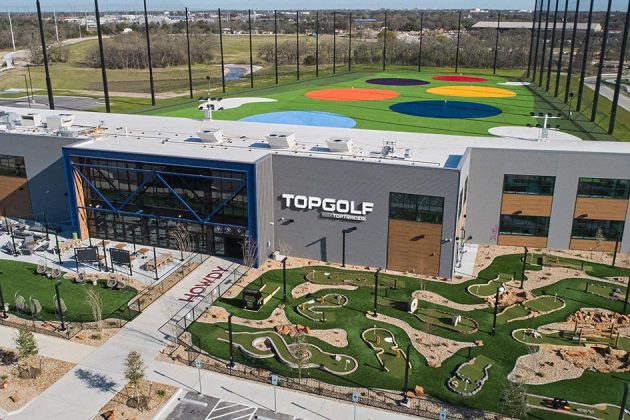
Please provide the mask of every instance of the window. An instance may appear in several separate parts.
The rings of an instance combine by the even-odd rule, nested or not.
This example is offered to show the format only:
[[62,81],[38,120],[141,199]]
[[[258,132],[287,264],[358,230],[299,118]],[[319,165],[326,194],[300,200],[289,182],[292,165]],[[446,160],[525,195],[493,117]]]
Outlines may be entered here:
[[630,191],[630,180],[616,179],[590,178],[580,178],[578,188],[578,197],[596,197],[603,198],[628,199]]
[[613,241],[621,239],[624,227],[624,221],[618,221],[591,220],[587,219],[574,219],[572,231],[572,238],[579,239],[588,239],[597,240],[597,239]]
[[26,172],[24,158],[19,156],[0,155],[0,176],[16,177],[21,178],[27,178]]
[[499,230],[500,234],[534,236],[541,236],[543,237],[548,235],[549,221],[549,217],[527,216],[501,215]]
[[390,193],[390,202],[389,213],[391,219],[408,220],[437,224],[441,224],[443,219],[443,214],[444,198],[420,195],[397,193]]
[[513,194],[551,195],[553,195],[555,181],[555,177],[551,176],[519,175],[504,175],[504,184],[503,189],[504,193]]

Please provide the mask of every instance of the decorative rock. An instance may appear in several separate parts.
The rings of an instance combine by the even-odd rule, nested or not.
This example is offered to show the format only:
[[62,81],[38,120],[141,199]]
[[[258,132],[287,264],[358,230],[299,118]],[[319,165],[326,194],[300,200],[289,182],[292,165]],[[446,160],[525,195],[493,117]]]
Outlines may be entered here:
[[116,413],[114,410],[110,410],[101,414],[101,417],[105,420],[115,420],[116,418]]
[[424,395],[424,388],[422,386],[416,385],[414,389],[414,392],[416,396],[420,396]]
[[408,398],[412,398],[416,397],[416,393],[415,395],[414,391],[408,391],[407,390],[406,395]]
[[12,402],[16,403],[20,401],[20,397],[17,394],[13,394],[9,396],[9,398]]

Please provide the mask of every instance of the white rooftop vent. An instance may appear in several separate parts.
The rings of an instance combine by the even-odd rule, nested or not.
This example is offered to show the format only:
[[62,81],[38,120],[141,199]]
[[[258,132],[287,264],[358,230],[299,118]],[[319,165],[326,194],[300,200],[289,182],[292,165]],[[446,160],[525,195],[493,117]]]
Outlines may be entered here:
[[41,115],[42,114],[31,113],[27,113],[29,114],[22,115],[22,125],[24,126],[28,126],[35,127],[40,126],[42,122]]
[[351,153],[353,149],[353,142],[351,138],[345,137],[332,137],[326,140],[328,148],[331,152],[342,153]]
[[405,150],[404,159],[407,160],[412,160],[413,158],[413,156],[412,149],[408,148],[406,149]]
[[266,136],[269,146],[273,149],[289,149],[293,148],[296,144],[296,140],[295,133],[291,132],[273,132]]
[[223,132],[221,129],[213,128],[206,129],[197,131],[197,136],[204,142],[208,143],[219,144],[223,142]]
[[69,129],[72,125],[74,121],[75,117],[73,114],[69,114],[61,113],[63,114],[50,115],[46,117],[46,124],[48,129],[55,130]]

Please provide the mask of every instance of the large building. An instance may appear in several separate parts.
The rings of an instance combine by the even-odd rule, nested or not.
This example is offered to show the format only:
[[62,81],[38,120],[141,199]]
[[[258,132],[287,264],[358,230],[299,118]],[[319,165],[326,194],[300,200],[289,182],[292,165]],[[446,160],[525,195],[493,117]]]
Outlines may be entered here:
[[[58,127],[53,111],[39,111],[45,122],[50,115],[53,125],[25,126],[16,123],[0,125],[0,154],[10,173],[19,173],[31,200],[32,212],[44,211],[67,223],[80,235],[175,248],[169,232],[177,223],[186,225],[196,251],[238,259],[254,256],[259,264],[274,253],[446,277],[452,276],[462,240],[471,243],[589,250],[630,251],[630,229],[624,229],[629,217],[630,165],[630,144],[606,142],[585,142],[575,139],[541,141],[498,137],[471,137],[319,127],[296,126],[125,115],[76,113],[74,124]],[[25,211],[8,198],[13,192],[3,190],[2,203],[12,215]]]

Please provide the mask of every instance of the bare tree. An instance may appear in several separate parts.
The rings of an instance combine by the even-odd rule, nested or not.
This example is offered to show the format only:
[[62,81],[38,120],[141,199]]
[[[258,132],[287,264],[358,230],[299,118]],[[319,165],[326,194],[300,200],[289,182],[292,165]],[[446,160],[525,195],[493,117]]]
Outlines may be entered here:
[[525,385],[520,383],[512,382],[508,380],[503,389],[499,402],[502,410],[512,418],[519,419],[527,418],[526,417],[529,410],[527,403],[527,389]]
[[192,251],[192,242],[190,233],[184,224],[179,223],[169,231],[169,236],[175,243],[176,248],[180,251],[182,260]]
[[133,398],[137,404],[137,408],[141,411],[146,404],[143,404],[142,399],[138,391],[138,388],[145,376],[145,371],[146,367],[141,355],[135,351],[129,353],[124,362],[125,369],[124,372],[125,377],[128,381],[128,383],[134,390],[135,395]]
[[308,363],[311,357],[311,353],[308,349],[309,345],[306,339],[306,334],[303,332],[299,332],[295,337],[295,343],[291,347],[292,349],[291,353],[295,360],[298,367],[299,377],[299,381],[301,384],[302,374],[302,370]]
[[255,267],[257,263],[258,251],[258,245],[255,239],[251,235],[246,235],[243,239],[241,243],[243,254],[243,265],[249,268]]
[[102,298],[99,292],[96,291],[94,287],[88,287],[86,290],[86,300],[91,309],[93,318],[99,332],[103,330],[103,322],[102,313],[103,307]]

